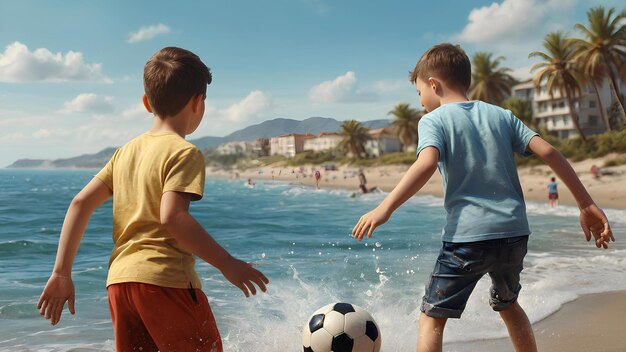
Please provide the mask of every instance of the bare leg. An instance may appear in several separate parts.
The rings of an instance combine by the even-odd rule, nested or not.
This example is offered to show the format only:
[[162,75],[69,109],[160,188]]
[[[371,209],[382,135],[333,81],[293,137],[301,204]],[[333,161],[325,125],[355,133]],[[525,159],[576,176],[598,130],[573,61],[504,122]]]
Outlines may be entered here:
[[532,327],[525,312],[517,302],[516,302],[504,310],[499,312],[501,317],[505,323],[511,340],[516,352],[537,352],[537,347]]
[[436,318],[430,317],[423,313],[421,313],[419,321],[418,343],[417,350],[419,352],[442,352],[442,347],[443,333],[447,318]]

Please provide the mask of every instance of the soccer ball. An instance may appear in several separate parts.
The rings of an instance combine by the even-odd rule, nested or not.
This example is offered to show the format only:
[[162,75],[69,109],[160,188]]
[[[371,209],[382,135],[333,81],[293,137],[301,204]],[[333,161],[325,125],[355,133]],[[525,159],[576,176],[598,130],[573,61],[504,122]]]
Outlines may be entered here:
[[381,338],[379,328],[370,314],[359,306],[347,303],[334,303],[323,307],[314,312],[303,328],[302,336],[303,352],[379,352],[381,344]]

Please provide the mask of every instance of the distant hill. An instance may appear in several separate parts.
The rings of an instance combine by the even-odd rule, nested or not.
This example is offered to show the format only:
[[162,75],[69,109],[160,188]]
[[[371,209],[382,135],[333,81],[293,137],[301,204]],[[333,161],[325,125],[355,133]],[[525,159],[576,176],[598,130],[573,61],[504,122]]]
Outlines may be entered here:
[[[252,141],[258,138],[268,138],[291,133],[305,133],[318,134],[322,132],[331,132],[340,131],[343,121],[339,121],[332,118],[318,117],[312,117],[302,121],[285,118],[278,118],[270,120],[238,130],[224,137],[207,136],[189,141],[202,150],[209,148],[213,148],[228,141]],[[86,154],[71,158],[51,160],[33,159],[21,159],[8,166],[10,168],[98,168],[103,167],[115,151],[117,147],[110,147],[94,154]],[[385,119],[381,119],[362,122],[367,128],[382,128],[389,127],[389,120]]]
[[110,147],[93,154],[86,154],[75,157],[64,159],[49,160],[35,159],[21,159],[8,166],[8,168],[101,168],[107,163],[117,148]]
[[[254,140],[258,138],[268,138],[291,133],[305,133],[318,134],[322,132],[331,132],[340,131],[343,121],[339,121],[332,118],[318,117],[312,117],[301,121],[284,118],[279,118],[265,121],[261,123],[244,128],[224,137],[225,141],[237,141]],[[367,128],[380,128],[389,126],[389,120],[384,119],[362,122]]]
[[207,137],[202,137],[197,139],[191,140],[188,141],[192,143],[201,150],[203,150],[209,148],[213,148],[221,144],[226,142],[227,140],[223,137],[205,136]]

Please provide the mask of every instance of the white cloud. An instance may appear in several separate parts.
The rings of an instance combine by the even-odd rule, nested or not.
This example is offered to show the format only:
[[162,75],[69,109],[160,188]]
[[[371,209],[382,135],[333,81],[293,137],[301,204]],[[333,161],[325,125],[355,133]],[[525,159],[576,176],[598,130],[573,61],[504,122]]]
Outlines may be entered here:
[[466,43],[484,44],[497,43],[509,43],[517,39],[534,37],[538,32],[542,35],[564,23],[570,24],[572,18],[569,14],[579,0],[504,0],[499,3],[495,2],[488,6],[473,9],[469,14],[467,23],[462,32],[452,37]]
[[352,71],[348,71],[347,73],[332,80],[323,82],[311,88],[309,92],[309,99],[315,102],[324,103],[329,103],[345,101],[355,92],[357,79],[355,73]]
[[133,120],[153,116],[146,109],[142,103],[138,103],[133,106],[130,107],[123,111],[122,111],[120,115],[122,119],[129,120]]
[[171,28],[161,23],[160,24],[141,27],[138,31],[129,34],[127,42],[130,43],[134,43],[151,39],[160,34],[166,34],[171,32]]
[[357,85],[357,79],[356,74],[352,71],[348,71],[343,75],[338,77],[333,80],[325,81],[314,86],[310,89],[308,97],[310,101],[317,103],[340,103],[361,102],[376,99],[375,88],[369,87],[360,90]]
[[500,4],[495,2],[488,6],[473,9],[468,16],[468,23],[463,30],[458,36],[459,40],[472,43],[480,43],[503,39],[524,31],[535,26],[537,22],[543,17],[544,8],[535,4],[535,0],[505,0]]
[[242,100],[232,105],[225,109],[219,111],[218,114],[233,122],[243,122],[261,113],[272,109],[273,105],[270,99],[261,91],[256,90],[251,92]]
[[0,142],[15,142],[20,140],[24,138],[25,137],[23,133],[15,132],[17,133],[9,133],[1,135],[0,136]]
[[52,137],[56,137],[60,136],[64,137],[68,135],[69,135],[69,131],[62,129],[47,129],[43,128],[45,129],[40,129],[32,133],[32,137],[36,139],[46,139]]
[[84,62],[82,53],[73,51],[69,51],[65,54],[61,53],[53,53],[45,48],[38,48],[31,52],[27,46],[17,41],[6,47],[4,53],[0,53],[0,82],[16,83],[25,82],[54,82],[77,81],[89,81],[111,83],[111,80],[103,74],[101,64],[89,64]]
[[268,118],[267,113],[274,110],[276,106],[271,96],[262,91],[256,90],[250,92],[246,97],[234,103],[226,104],[217,104],[207,100],[205,106],[205,112],[203,121],[199,128],[190,138],[195,138],[209,135],[214,136],[227,134],[239,129],[262,121]]
[[473,52],[480,51],[492,52],[495,57],[502,56],[506,59],[500,64],[504,67],[509,67],[513,69],[513,75],[518,78],[526,78],[531,76],[526,68],[536,60],[528,60],[528,53],[537,50],[543,50],[542,43],[546,34],[556,30],[563,30],[573,35],[578,34],[574,29],[574,24],[578,22],[585,22],[585,18],[578,18],[576,11],[581,5],[587,8],[606,0],[588,0],[584,2],[580,0],[499,0],[490,5],[476,8],[470,11],[467,23],[461,32],[451,36],[447,41],[456,42],[461,42],[470,56]]
[[60,112],[80,113],[81,112],[101,114],[109,113],[114,111],[115,107],[112,102],[114,97],[107,96],[103,96],[91,93],[85,93],[79,95],[72,100],[64,103],[64,107]]

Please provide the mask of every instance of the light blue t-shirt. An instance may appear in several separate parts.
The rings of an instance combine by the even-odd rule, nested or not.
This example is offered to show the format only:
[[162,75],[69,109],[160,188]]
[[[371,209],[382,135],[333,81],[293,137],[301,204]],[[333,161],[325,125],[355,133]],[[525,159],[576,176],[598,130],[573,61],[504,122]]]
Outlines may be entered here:
[[514,152],[525,156],[529,155],[526,150],[531,139],[538,134],[527,127],[508,110],[479,101],[464,102],[444,104],[435,110],[423,116],[419,123],[417,155],[426,147],[432,146],[439,150],[438,168],[443,178],[444,188],[444,206],[447,212],[447,217],[441,240],[448,242],[472,242],[526,235],[530,234],[526,213],[526,209],[514,159]]
[[557,184],[556,182],[552,182],[548,184],[548,191],[550,194],[554,194],[557,193]]

